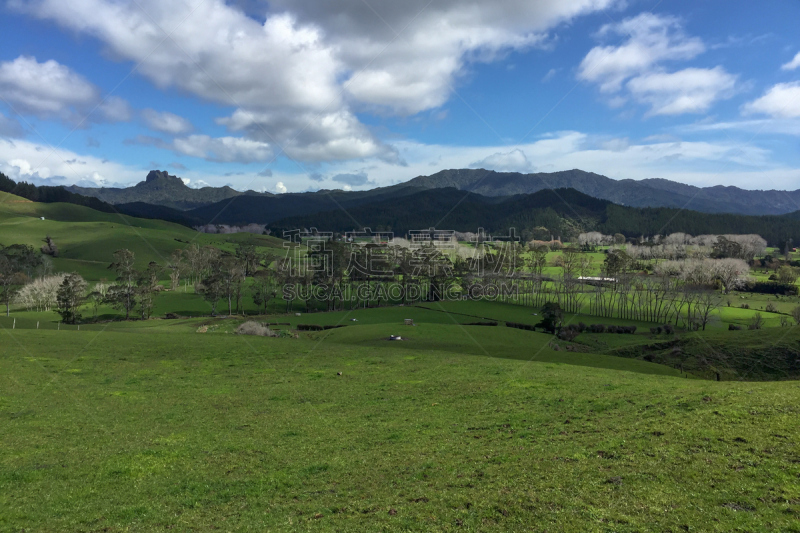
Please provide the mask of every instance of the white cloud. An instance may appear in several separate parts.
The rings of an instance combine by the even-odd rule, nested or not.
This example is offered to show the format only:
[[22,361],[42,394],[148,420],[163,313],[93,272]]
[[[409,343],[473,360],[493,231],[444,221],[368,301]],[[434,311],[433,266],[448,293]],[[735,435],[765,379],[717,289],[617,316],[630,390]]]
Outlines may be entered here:
[[452,83],[476,61],[490,61],[510,51],[548,43],[547,31],[579,16],[614,5],[618,0],[563,0],[559,2],[516,0],[465,4],[456,0],[397,2],[393,0],[349,1],[333,4],[309,0],[275,0],[253,18],[224,0],[187,3],[149,0],[127,3],[110,0],[9,0],[13,8],[101,40],[114,58],[137,63],[137,70],[160,88],[175,87],[208,100],[238,109],[227,121],[232,131],[242,130],[253,139],[284,148],[290,157],[314,162],[373,157],[396,163],[402,162],[391,148],[380,142],[356,117],[354,110],[377,108],[388,113],[408,115],[440,106],[450,98]]
[[525,173],[533,171],[533,167],[522,150],[516,149],[505,153],[499,152],[495,153],[481,160],[473,162],[469,166],[473,168],[481,168],[503,172],[520,172]]
[[218,123],[235,132],[242,131],[250,138],[269,143],[274,143],[291,158],[306,161],[344,160],[377,157],[390,162],[398,162],[396,150],[376,140],[363,124],[349,111],[345,109],[334,112],[320,114],[312,113],[299,114],[284,110],[279,110],[268,112],[255,112],[238,109],[229,117],[218,119]]
[[718,99],[732,96],[737,77],[727,73],[721,66],[711,69],[689,68],[672,73],[651,73],[636,77],[627,82],[627,87],[634,98],[640,102],[649,104],[651,108],[649,115],[671,115],[687,113],[699,113],[707,111]]
[[612,34],[618,36],[628,36],[627,40],[621,45],[598,46],[592,49],[582,61],[579,67],[578,79],[598,84],[602,92],[612,93],[620,90],[625,80],[638,74],[647,72],[659,62],[691,59],[705,51],[705,46],[700,39],[687,36],[682,30],[676,18],[645,13],[615,24],[604,25],[598,34],[602,37]]
[[734,93],[738,77],[728,73],[720,66],[713,68],[688,68],[674,72],[667,72],[663,66],[665,62],[692,59],[706,50],[704,43],[698,38],[689,36],[684,33],[679,20],[673,17],[645,13],[618,23],[603,26],[598,34],[602,38],[610,35],[628,37],[621,45],[598,46],[592,49],[579,65],[578,78],[598,85],[601,92],[608,94],[607,104],[613,108],[621,107],[630,100],[651,106],[648,115],[671,115],[706,112],[718,100],[731,97]]
[[744,105],[742,111],[746,114],[753,114],[757,113],[770,115],[779,118],[791,118],[800,117],[800,82],[791,82],[789,83],[779,83],[770,88],[764,95],[757,99]]
[[88,155],[81,155],[65,149],[47,146],[23,140],[0,139],[0,170],[14,180],[23,180],[39,184],[54,185],[81,183],[99,186],[139,181],[144,177],[142,171]]
[[142,117],[149,128],[164,133],[172,135],[179,135],[187,133],[193,130],[191,122],[184,118],[169,112],[159,112],[152,109],[146,109],[142,111]]
[[782,65],[780,69],[788,71],[790,70],[794,70],[800,67],[800,52],[798,52],[792,60]]
[[275,191],[280,194],[286,193],[288,189],[287,188],[284,184],[285,183],[278,181],[275,186]]
[[78,124],[87,121],[124,121],[130,119],[130,108],[125,100],[113,96],[103,100],[99,89],[75,72],[51,59],[40,64],[35,57],[20,56],[14,60],[0,63],[0,95],[17,113],[31,115],[45,119],[58,119]]
[[224,137],[214,138],[207,135],[191,135],[191,136],[175,139],[170,146],[173,150],[181,154],[218,162],[235,162],[248,163],[267,160],[274,156],[270,144],[252,140],[234,137]]

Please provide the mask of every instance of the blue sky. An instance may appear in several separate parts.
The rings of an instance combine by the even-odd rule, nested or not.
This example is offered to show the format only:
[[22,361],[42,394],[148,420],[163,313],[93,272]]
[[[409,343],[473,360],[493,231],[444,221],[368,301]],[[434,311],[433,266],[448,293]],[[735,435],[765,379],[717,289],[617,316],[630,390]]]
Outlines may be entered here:
[[800,43],[795,26],[800,17],[798,2],[594,0],[464,2],[453,0],[345,0],[322,3],[310,0],[130,0],[9,0],[0,6],[0,26],[5,42],[0,52],[0,170],[12,178],[41,184],[126,185],[142,180],[149,169],[165,169],[195,186],[210,185],[279,192],[337,188],[361,189],[392,184],[448,168],[490,168],[501,171],[546,172],[578,168],[618,179],[664,178],[704,186],[721,184],[753,189],[800,189]]

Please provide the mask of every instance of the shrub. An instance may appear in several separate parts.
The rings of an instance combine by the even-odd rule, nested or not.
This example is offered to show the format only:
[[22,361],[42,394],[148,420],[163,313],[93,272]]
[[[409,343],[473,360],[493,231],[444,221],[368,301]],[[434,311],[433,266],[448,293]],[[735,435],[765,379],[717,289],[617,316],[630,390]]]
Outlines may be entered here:
[[798,295],[798,289],[797,285],[781,283],[773,281],[765,282],[760,282],[756,281],[746,283],[740,290],[747,292],[751,292],[769,294],[775,294]]
[[261,324],[255,321],[248,321],[241,324],[236,330],[236,334],[247,335],[252,335],[270,337],[274,337],[278,336],[276,332]]
[[750,308],[749,304],[745,303],[742,303],[740,307],[743,309],[748,309]]
[[765,311],[768,312],[773,313],[777,313],[778,311],[777,307],[772,303],[770,301],[765,308]]
[[590,332],[595,333],[604,333],[606,330],[606,326],[602,324],[593,324],[589,326],[589,328]]
[[572,341],[579,333],[577,329],[567,328],[563,328],[558,334],[558,338],[559,338],[568,342]]
[[728,329],[729,331],[740,330],[742,329],[742,327],[738,325],[733,324],[729,324]]
[[753,330],[761,330],[764,324],[764,319],[760,313],[755,313],[748,326],[748,329]]

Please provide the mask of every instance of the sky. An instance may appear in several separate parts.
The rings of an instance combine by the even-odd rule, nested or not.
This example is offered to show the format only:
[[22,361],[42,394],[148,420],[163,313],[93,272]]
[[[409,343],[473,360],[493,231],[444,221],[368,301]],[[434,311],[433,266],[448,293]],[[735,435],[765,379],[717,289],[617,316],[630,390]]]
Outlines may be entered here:
[[576,168],[618,179],[662,178],[700,186],[733,185],[747,189],[800,189],[800,36],[796,30],[800,1],[751,2],[742,0],[499,0],[481,2],[458,0],[273,0],[0,0],[0,171],[13,179],[48,185],[127,186],[143,180],[150,169],[162,169],[180,177],[191,187],[222,186],[278,193],[328,189],[361,190],[398,183],[453,167],[522,172],[551,172]]

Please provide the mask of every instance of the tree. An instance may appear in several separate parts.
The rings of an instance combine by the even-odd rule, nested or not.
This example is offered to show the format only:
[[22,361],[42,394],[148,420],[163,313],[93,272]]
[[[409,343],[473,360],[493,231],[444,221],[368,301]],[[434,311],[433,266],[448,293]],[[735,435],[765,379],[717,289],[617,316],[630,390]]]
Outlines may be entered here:
[[614,277],[620,274],[624,274],[631,262],[631,257],[623,250],[617,249],[615,250],[609,250],[604,261],[604,269],[607,276]]
[[548,302],[541,308],[542,320],[537,325],[537,327],[541,327],[550,333],[554,333],[561,328],[563,317],[563,313],[560,305],[556,302]]
[[785,265],[780,267],[777,273],[777,282],[785,284],[793,284],[797,281],[798,275],[798,269],[790,266]]
[[167,266],[170,272],[169,272],[171,284],[171,290],[175,290],[179,287],[180,280],[187,268],[187,266],[183,259],[184,254],[182,249],[177,249],[171,254],[169,262]]
[[121,285],[113,285],[108,288],[104,301],[116,309],[119,309],[125,312],[125,319],[128,319],[131,311],[136,307],[136,291],[134,286]]
[[258,269],[262,256],[258,252],[255,246],[251,245],[246,245],[240,244],[237,248],[235,254],[240,263],[244,269],[244,276],[247,277],[252,276],[254,272]]
[[800,325],[800,306],[795,306],[791,311],[792,318],[794,319],[796,324]]
[[0,301],[6,305],[7,317],[10,313],[10,304],[16,293],[19,286],[24,285],[33,274],[42,264],[41,256],[36,253],[32,246],[15,244],[5,247],[0,244]]
[[134,253],[126,249],[120,249],[113,253],[114,261],[108,268],[116,271],[118,284],[109,288],[107,295],[107,299],[110,304],[125,311],[125,318],[128,319],[131,311],[136,306],[136,292],[134,287],[137,275],[134,264],[135,260]]
[[720,298],[718,297],[716,292],[706,290],[701,292],[695,300],[694,311],[695,324],[699,326],[704,330],[709,322],[712,312],[718,308],[720,303]]
[[85,280],[77,273],[71,273],[65,277],[57,293],[57,312],[61,315],[63,322],[74,324],[81,316],[78,311],[79,307],[84,304],[87,285]]
[[740,259],[727,258],[712,262],[713,274],[723,284],[724,292],[726,294],[744,284],[750,269],[746,262]]
[[614,244],[620,245],[625,243],[626,239],[624,235],[620,233],[615,233],[613,236],[613,240]]
[[160,270],[159,265],[154,262],[150,262],[145,270],[138,273],[135,292],[138,297],[140,311],[142,320],[148,319],[151,315],[154,306],[155,294],[162,288],[158,283],[158,277]]
[[266,315],[268,302],[276,296],[274,271],[267,269],[255,272],[253,278],[253,282],[250,288],[253,301],[260,310],[263,304],[263,311]]

